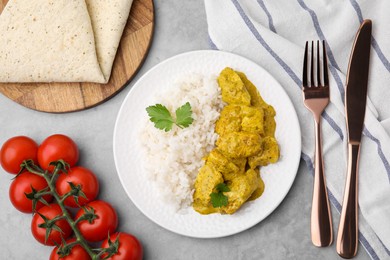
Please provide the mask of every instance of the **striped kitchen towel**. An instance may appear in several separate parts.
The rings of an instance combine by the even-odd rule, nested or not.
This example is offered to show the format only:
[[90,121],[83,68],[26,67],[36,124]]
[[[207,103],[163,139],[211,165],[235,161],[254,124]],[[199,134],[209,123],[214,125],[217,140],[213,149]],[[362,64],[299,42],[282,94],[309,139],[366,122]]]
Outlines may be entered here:
[[282,85],[291,99],[298,114],[302,132],[302,157],[313,174],[314,134],[312,114],[303,106],[301,90],[302,65],[305,40],[326,40],[329,64],[331,95],[331,102],[323,114],[323,144],[326,175],[330,199],[336,210],[340,213],[345,181],[347,155],[346,146],[347,137],[344,112],[345,77],[353,41],[358,28],[363,19],[370,18],[373,23],[373,31],[367,109],[362,142],[359,181],[360,230],[359,237],[361,243],[373,259],[390,259],[390,105],[390,16],[388,12],[390,8],[390,0],[294,0],[290,1],[272,0],[205,0],[209,34],[211,46],[216,49],[232,52],[251,59],[270,72]]

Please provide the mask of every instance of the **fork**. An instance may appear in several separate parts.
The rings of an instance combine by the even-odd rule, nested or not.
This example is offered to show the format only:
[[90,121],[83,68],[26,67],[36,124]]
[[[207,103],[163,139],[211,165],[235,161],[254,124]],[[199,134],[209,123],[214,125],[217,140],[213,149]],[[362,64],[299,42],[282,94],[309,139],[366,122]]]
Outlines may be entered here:
[[[314,74],[315,69],[314,66],[314,43],[312,40],[311,45],[311,58],[308,54],[308,42],[306,42],[303,66],[303,78],[302,82],[303,86],[303,94],[304,104],[313,114],[315,125],[315,150],[314,183],[311,216],[311,236],[312,242],[315,246],[320,247],[329,246],[333,240],[333,232],[330,208],[329,203],[326,185],[322,155],[321,117],[321,115],[329,102],[329,86],[328,71],[325,41],[322,41],[323,50],[322,67],[323,83],[321,82],[320,55],[320,42],[317,40],[317,63],[316,67],[317,73],[315,81]],[[308,60],[310,57],[310,72],[308,69]],[[308,80],[308,74],[310,74],[310,78]],[[314,84],[316,80],[318,84]]]

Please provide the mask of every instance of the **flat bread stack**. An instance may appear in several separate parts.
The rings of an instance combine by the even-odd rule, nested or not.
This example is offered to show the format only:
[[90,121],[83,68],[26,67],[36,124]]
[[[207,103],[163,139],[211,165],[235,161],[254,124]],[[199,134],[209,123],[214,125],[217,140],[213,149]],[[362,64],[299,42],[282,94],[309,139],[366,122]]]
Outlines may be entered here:
[[110,77],[112,66],[124,28],[128,18],[133,0],[10,0],[0,16],[0,82],[84,82],[107,83]]

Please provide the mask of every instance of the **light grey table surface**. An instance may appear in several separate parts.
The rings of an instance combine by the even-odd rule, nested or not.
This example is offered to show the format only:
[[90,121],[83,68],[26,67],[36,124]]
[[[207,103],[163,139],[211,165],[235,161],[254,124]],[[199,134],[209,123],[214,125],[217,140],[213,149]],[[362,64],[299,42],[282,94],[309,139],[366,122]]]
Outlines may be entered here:
[[[97,107],[79,112],[63,114],[53,114],[38,112],[25,108],[0,95],[0,145],[14,135],[27,135],[40,142],[46,137],[55,133],[61,133],[71,136],[79,145],[81,152],[80,165],[90,168],[97,174],[101,187],[99,198],[110,202],[118,211],[120,223],[119,230],[131,233],[137,236],[144,246],[145,259],[297,259],[340,259],[335,251],[335,245],[320,249],[313,246],[310,239],[310,214],[312,186],[312,179],[302,160],[295,182],[282,204],[268,217],[260,223],[247,231],[228,237],[216,239],[197,239],[180,236],[164,229],[152,222],[140,212],[125,194],[116,172],[113,155],[113,133],[116,117],[122,102],[134,83],[150,68],[173,55],[193,50],[209,49],[206,17],[203,2],[199,0],[180,1],[176,0],[155,1],[155,26],[154,39],[148,57],[138,73],[128,86],[112,99]],[[8,198],[8,191],[12,176],[0,169],[0,260],[23,259],[48,259],[52,249],[36,242],[30,231],[31,215],[18,212],[11,204]],[[358,255],[355,259],[370,259],[361,246]],[[332,208],[335,231],[338,225],[339,214]]]

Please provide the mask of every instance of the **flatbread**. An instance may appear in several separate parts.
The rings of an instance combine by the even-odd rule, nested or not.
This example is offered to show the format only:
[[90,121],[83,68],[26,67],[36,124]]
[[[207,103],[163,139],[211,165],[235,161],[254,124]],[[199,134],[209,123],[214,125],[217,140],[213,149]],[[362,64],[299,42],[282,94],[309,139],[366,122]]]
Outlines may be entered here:
[[123,32],[125,26],[127,22],[133,0],[85,0],[87,5],[90,16],[95,37],[96,51],[99,63],[102,71],[106,79],[108,80],[110,76],[113,63]]
[[129,15],[132,0],[10,0],[0,16],[0,82],[87,82],[106,83],[109,79],[112,66],[123,31]]
[[84,0],[10,0],[6,6],[0,17],[0,82],[71,82],[86,81],[103,83],[105,79],[101,71],[97,58],[93,30]]

